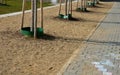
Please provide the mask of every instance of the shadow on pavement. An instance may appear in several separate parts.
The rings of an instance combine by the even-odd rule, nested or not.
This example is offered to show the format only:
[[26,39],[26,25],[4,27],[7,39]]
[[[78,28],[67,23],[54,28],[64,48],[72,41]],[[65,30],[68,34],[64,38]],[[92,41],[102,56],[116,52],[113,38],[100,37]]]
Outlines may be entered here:
[[101,0],[99,1],[106,2],[120,2],[120,0]]

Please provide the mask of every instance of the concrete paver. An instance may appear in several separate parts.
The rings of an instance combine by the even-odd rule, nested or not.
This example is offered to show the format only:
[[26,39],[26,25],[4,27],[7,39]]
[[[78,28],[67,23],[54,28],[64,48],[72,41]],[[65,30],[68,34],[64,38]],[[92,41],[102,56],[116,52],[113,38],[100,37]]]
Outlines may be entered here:
[[109,12],[105,19],[103,20],[98,28],[94,33],[89,39],[86,43],[86,47],[82,50],[83,52],[81,53],[72,61],[63,74],[64,75],[120,75],[120,8],[120,2],[115,2],[113,7]]

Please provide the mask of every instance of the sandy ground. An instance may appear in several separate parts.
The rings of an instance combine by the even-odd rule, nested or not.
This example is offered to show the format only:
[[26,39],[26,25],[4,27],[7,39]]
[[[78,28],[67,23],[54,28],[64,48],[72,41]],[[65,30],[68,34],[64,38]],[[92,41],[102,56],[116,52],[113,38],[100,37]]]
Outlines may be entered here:
[[[30,38],[22,36],[19,31],[20,29],[21,15],[13,16],[12,17],[0,18],[0,64],[0,75],[56,75],[56,74],[61,68],[67,60],[71,57],[73,52],[77,49],[82,47],[83,46],[82,41],[86,40],[85,39],[96,26],[101,19],[106,15],[106,13],[111,7],[113,3],[109,2],[100,2],[100,4],[93,8],[89,8],[87,9],[91,12],[82,13],[84,12],[78,12],[74,11],[76,7],[75,3],[73,6],[73,17],[74,17],[78,20],[74,21],[71,21],[61,20],[55,17],[58,15],[58,7],[51,8],[49,9],[45,9],[44,14],[44,31],[46,35],[41,39],[34,40],[33,38]],[[26,16],[26,20],[25,25],[28,26],[30,25],[30,13],[27,13]]]

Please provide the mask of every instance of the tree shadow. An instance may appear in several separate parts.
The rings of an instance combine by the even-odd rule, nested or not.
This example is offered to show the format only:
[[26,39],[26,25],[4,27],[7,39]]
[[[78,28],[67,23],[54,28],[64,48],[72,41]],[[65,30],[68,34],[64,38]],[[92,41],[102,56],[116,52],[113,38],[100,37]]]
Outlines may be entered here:
[[88,6],[88,8],[105,8],[100,6],[94,5],[96,6]]
[[[90,36],[89,39],[83,38],[73,38],[58,36],[54,36],[50,34],[45,34],[39,38],[37,39],[50,40],[51,41],[58,40],[66,42],[79,43],[85,41],[87,41],[89,43],[93,43],[104,44],[108,44],[109,45],[110,44],[120,46],[120,42],[112,41],[107,41],[93,40],[95,39],[91,40]],[[19,33],[21,32],[17,31],[14,31],[16,32],[10,31],[0,31],[0,34],[3,38],[6,37],[10,39],[15,39],[23,37],[23,35]],[[24,38],[30,40],[32,39],[29,38]],[[93,32],[93,34],[94,34],[94,33]],[[31,36],[31,38],[32,38],[32,37]]]
[[119,0],[99,0],[102,2],[117,2],[115,1],[120,2]]
[[59,17],[60,16],[53,17],[54,20],[67,21],[80,21],[82,19],[71,17],[73,18],[68,19],[64,19]]
[[55,40],[55,36],[48,34],[43,34],[42,36],[38,37],[38,39],[49,40]]
[[50,40],[55,41],[53,40],[58,40],[66,42],[71,42],[78,43],[84,41],[84,39],[78,38],[72,38],[59,36],[54,36],[46,34],[42,37],[41,38],[41,39],[46,40]]
[[91,11],[88,13],[95,14],[95,13],[98,14],[108,14],[105,12],[99,12],[95,11]]
[[110,41],[104,41],[96,40],[92,40],[89,38],[90,39],[83,38],[85,39],[79,38],[71,38],[67,37],[55,36],[48,34],[44,34],[43,38],[42,36],[41,39],[46,40],[50,40],[55,41],[53,40],[58,40],[66,42],[79,43],[85,41],[89,42],[87,43],[92,43],[105,44],[109,44],[118,45],[119,47],[120,43],[120,42]]
[[[120,22],[118,22],[106,21],[103,20],[101,23],[105,23],[116,24],[120,24]],[[84,20],[84,22],[92,22],[99,23],[101,21],[91,20]]]
[[88,43],[92,43],[105,44],[111,44],[119,46],[120,44],[120,42],[110,41],[105,41],[93,40],[89,40],[91,39],[87,40]]
[[91,12],[91,11],[87,9],[86,11],[76,10],[72,10],[80,13],[87,13]]
[[[17,31],[13,31],[7,30],[9,31],[0,31],[0,39],[4,38],[2,39],[7,39],[11,40],[9,39],[23,40],[23,39],[26,40],[34,40],[34,38],[29,36],[25,36],[21,34],[19,30]],[[47,33],[44,34],[36,39],[39,40],[47,40],[52,41],[59,40],[64,42],[68,42],[77,43],[84,41],[84,39],[76,38],[63,37],[65,36],[61,37],[63,36],[54,36],[50,34],[45,34]],[[3,38],[1,38],[1,37],[2,37]]]
[[80,21],[80,19],[73,17],[68,20],[70,21]]
[[0,6],[11,6],[9,5],[0,3]]

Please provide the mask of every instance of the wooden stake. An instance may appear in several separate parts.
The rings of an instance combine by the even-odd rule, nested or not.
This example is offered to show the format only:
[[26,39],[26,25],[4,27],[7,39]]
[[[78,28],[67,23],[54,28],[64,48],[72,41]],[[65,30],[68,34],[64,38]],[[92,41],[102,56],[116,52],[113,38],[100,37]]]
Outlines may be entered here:
[[60,1],[59,4],[60,2],[59,14],[61,13],[61,6],[62,0],[58,0]]
[[68,0],[68,14],[71,14],[71,0]]
[[81,0],[81,9],[82,7],[82,1],[84,0]]
[[40,0],[40,3],[41,7],[40,5],[41,9],[41,28],[43,28],[43,0]]
[[32,13],[31,20],[31,32],[35,31],[34,30],[34,0],[31,0],[31,15]]
[[22,7],[22,17],[21,28],[22,29],[24,24],[24,20],[25,8],[25,2],[27,1],[23,0]]
[[77,9],[79,5],[79,0],[77,0]]
[[68,0],[65,0],[65,15],[69,14],[67,12],[67,4]]
[[85,0],[85,8],[87,8],[87,1]]
[[72,14],[72,0],[71,0],[70,4],[71,2],[71,16]]
[[84,1],[84,8],[86,8],[85,5],[85,0]]

